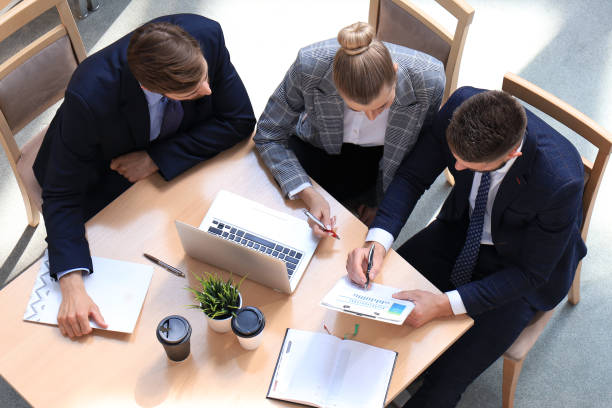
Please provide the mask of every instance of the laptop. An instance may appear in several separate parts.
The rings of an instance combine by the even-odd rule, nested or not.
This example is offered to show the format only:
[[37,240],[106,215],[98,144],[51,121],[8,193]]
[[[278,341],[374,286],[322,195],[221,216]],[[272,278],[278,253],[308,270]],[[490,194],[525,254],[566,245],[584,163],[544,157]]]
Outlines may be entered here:
[[269,208],[261,204],[222,189],[216,196],[200,226],[196,228],[176,220],[176,227],[185,251],[189,256],[247,278],[284,293],[290,294],[295,290],[305,271],[319,242],[306,221]]

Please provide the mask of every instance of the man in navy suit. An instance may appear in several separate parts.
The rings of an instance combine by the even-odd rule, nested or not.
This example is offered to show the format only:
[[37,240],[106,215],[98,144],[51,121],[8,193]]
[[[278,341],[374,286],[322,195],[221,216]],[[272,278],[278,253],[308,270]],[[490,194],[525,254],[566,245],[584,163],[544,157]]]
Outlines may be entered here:
[[443,292],[439,294],[418,290],[407,290],[397,293],[393,297],[412,300],[416,306],[407,319],[408,324],[418,327],[438,317],[467,313],[474,319],[474,326],[427,369],[422,386],[404,407],[451,407],[456,405],[466,387],[509,347],[538,310],[550,310],[560,302],[569,290],[578,262],[586,255],[586,248],[580,234],[582,215],[583,167],[580,156],[570,142],[530,112],[525,110],[516,99],[501,91],[487,91],[466,87],[456,91],[437,115],[431,134],[420,137],[413,152],[404,160],[387,191],[364,245],[349,254],[347,269],[352,280],[363,285],[366,281],[364,270],[369,246],[374,242],[376,250],[371,278],[376,275],[386,253],[421,196],[446,166],[450,169],[456,182],[436,219],[404,244],[397,252]]
[[158,18],[84,60],[74,72],[65,94],[65,98],[49,127],[33,167],[43,191],[43,214],[47,231],[48,250],[51,276],[59,281],[63,297],[58,316],[60,331],[71,337],[90,333],[89,316],[100,326],[107,326],[97,307],[84,290],[82,275],[93,272],[89,248],[85,235],[84,223],[134,183],[156,172],[169,181],[186,170],[249,137],[254,128],[255,118],[246,90],[230,59],[219,23],[197,15],[182,14]]

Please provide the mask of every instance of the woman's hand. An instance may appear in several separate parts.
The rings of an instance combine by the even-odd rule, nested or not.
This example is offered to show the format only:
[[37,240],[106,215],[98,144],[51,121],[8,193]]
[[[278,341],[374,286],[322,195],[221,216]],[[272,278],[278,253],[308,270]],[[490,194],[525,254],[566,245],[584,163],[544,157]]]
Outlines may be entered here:
[[[335,217],[330,217],[330,207],[328,202],[312,187],[308,187],[299,193],[298,192],[298,197],[304,202],[310,213],[320,220],[324,224],[326,229],[333,230],[335,226]],[[308,223],[313,230],[314,234],[319,237],[325,237],[330,235],[332,233],[324,231],[324,230],[312,220],[308,219]]]

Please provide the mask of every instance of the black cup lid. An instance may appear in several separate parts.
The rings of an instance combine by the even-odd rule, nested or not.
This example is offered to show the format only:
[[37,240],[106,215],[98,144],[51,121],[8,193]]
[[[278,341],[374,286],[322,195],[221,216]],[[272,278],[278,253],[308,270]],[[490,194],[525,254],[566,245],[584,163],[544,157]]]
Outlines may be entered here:
[[231,325],[234,333],[242,337],[253,337],[259,334],[263,329],[265,325],[265,319],[262,313],[258,308],[249,306],[244,308],[238,309],[235,316],[232,318]]
[[191,333],[191,327],[188,321],[181,316],[173,315],[162,319],[157,328],[157,336],[159,341],[172,344],[181,342]]

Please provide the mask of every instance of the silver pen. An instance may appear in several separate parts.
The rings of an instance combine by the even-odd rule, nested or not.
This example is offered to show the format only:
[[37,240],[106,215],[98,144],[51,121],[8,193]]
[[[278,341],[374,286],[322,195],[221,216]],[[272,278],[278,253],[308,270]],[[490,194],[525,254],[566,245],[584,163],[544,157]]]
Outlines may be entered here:
[[324,231],[330,233],[335,238],[339,240],[340,238],[336,233],[336,232],[331,229],[326,228],[324,224],[316,217],[311,213],[308,210],[304,209],[303,211],[306,216],[314,222]]

